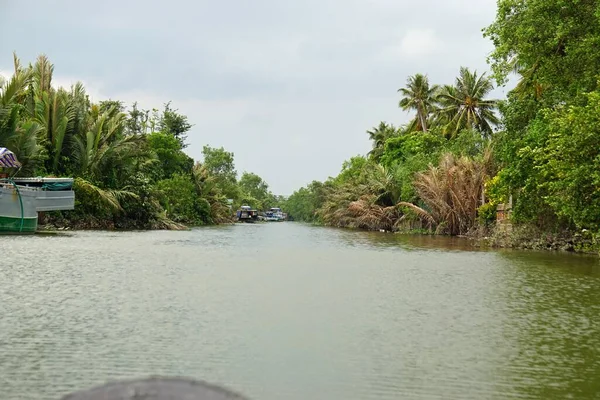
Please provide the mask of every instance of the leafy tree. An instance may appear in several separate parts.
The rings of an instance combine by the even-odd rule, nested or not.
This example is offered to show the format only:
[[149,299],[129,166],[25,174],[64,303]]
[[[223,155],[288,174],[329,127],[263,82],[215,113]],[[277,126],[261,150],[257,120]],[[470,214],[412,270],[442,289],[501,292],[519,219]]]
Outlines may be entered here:
[[202,152],[204,159],[203,164],[209,173],[214,176],[224,195],[228,196],[229,199],[238,199],[240,195],[239,188],[237,184],[237,171],[235,170],[234,155],[232,152],[227,152],[223,147],[219,148],[213,148],[209,146],[204,146]]
[[544,98],[557,100],[566,95],[571,97],[579,93],[594,90],[597,86],[597,72],[600,68],[600,54],[597,50],[597,44],[600,38],[600,20],[598,16],[598,0],[499,0],[496,20],[484,32],[494,43],[495,49],[489,58],[496,78],[501,83],[506,82],[507,76],[516,70],[525,79],[534,84],[529,86],[545,92]]
[[167,213],[168,218],[176,222],[192,224],[197,224],[200,220],[200,214],[197,209],[197,198],[194,183],[189,175],[175,174],[172,177],[159,181],[156,186],[160,193],[161,202]]
[[138,109],[137,102],[134,102],[131,109],[128,113],[128,118],[126,124],[127,130],[129,134],[135,135],[139,135],[147,133],[149,117],[149,110],[142,110]]
[[531,222],[544,226],[557,221],[551,217],[553,213],[564,226],[574,226],[580,228],[596,228],[600,222],[600,197],[597,188],[600,183],[600,104],[600,92],[595,91],[582,96],[582,105],[565,106],[552,110],[546,110],[540,116],[530,123],[524,136],[519,142],[510,163],[502,171],[499,184],[504,186],[506,194],[512,192],[515,188],[519,188],[518,199],[515,205],[516,220]]
[[158,123],[158,127],[160,131],[172,134],[180,143],[183,149],[187,146],[185,143],[187,137],[186,134],[193,126],[188,122],[188,118],[184,115],[178,113],[177,110],[171,109],[170,102],[164,105],[164,109]]
[[[243,193],[248,195],[255,200],[256,200],[253,205],[258,208],[266,208],[266,205],[269,205],[273,203],[271,196],[271,194],[268,189],[268,184],[259,176],[253,173],[244,172],[239,181],[239,185]],[[241,202],[245,202],[243,198]]]
[[158,162],[153,165],[152,169],[157,179],[166,179],[177,173],[179,174],[190,173],[194,163],[193,159],[183,152],[181,144],[177,138],[171,134],[160,132],[155,132],[148,135],[147,139],[149,147],[158,157]]
[[341,171],[338,175],[333,181],[338,185],[352,182],[356,182],[362,174],[365,167],[368,163],[367,157],[359,156],[355,156],[343,162]]
[[496,155],[503,168],[494,180],[493,190],[501,194],[505,201],[511,194],[514,198],[513,221],[532,224],[547,230],[596,226],[595,197],[594,149],[596,145],[593,138],[599,132],[595,115],[595,107],[598,71],[600,67],[600,56],[596,50],[600,37],[600,24],[597,1],[543,0],[517,1],[500,0],[495,22],[485,30],[485,35],[493,40],[496,49],[489,58],[497,80],[503,84],[511,72],[520,75],[520,82],[500,106],[504,129],[495,140]]

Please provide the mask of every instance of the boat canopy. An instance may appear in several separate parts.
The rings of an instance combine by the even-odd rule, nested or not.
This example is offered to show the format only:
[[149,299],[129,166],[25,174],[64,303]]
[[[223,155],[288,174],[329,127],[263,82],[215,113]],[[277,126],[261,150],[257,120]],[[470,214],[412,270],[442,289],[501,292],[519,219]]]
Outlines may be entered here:
[[13,152],[12,152],[6,148],[2,147],[0,147],[0,167],[11,168],[19,168],[22,166],[21,165],[17,159]]

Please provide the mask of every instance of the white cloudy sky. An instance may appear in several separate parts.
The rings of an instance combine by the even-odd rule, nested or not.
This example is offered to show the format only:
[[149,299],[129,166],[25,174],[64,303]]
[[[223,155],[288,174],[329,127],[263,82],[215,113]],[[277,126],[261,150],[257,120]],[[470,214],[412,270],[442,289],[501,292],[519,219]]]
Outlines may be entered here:
[[[40,53],[46,53],[55,65],[55,82],[67,86],[78,80],[84,82],[93,100],[118,99],[130,103],[137,100],[144,108],[160,107],[169,100],[194,123],[187,152],[199,160],[203,144],[234,151],[238,171],[252,171],[262,176],[276,193],[286,194],[315,179],[322,180],[337,174],[343,161],[353,155],[366,153],[371,148],[365,131],[382,120],[397,124],[407,121],[410,116],[397,108],[398,90],[410,74],[426,72],[435,83],[451,83],[461,65],[482,71],[487,71],[486,57],[492,49],[491,43],[482,37],[481,29],[493,21],[496,5],[496,0],[194,0],[98,0],[0,0],[0,71],[10,71],[13,49],[23,61],[32,61]],[[505,90],[498,89],[495,96],[502,97]]]

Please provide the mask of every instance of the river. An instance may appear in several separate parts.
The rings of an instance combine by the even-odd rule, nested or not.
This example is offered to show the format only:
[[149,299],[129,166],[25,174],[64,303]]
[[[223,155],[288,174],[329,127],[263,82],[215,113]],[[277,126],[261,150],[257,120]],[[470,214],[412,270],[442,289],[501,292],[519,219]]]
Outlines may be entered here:
[[203,228],[184,232],[75,232],[62,236],[0,237],[0,398],[57,400],[64,394],[113,380],[153,375],[186,376],[224,385],[255,400],[362,399],[600,399],[600,263],[597,257],[549,253],[505,251],[478,251],[459,239],[360,232],[316,227],[288,222]]

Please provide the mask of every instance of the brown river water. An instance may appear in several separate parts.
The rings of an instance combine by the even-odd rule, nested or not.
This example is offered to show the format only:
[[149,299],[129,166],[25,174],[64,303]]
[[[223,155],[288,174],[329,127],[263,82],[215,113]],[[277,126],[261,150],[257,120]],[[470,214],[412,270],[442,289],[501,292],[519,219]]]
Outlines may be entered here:
[[0,399],[58,399],[67,393],[113,380],[159,375],[191,377],[223,385],[256,400],[303,399],[600,399],[600,262],[598,257],[551,253],[477,250],[461,239],[348,231],[287,222],[202,228],[184,232],[72,232],[67,235],[0,237]]

